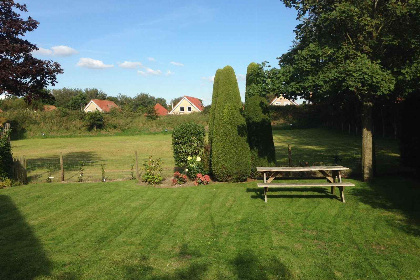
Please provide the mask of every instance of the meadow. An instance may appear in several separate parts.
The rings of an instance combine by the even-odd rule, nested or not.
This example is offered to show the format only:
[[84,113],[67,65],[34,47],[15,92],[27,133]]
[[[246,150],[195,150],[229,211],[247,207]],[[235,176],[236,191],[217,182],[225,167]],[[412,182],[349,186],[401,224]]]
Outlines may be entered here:
[[[419,279],[420,247],[419,205],[420,191],[418,181],[392,173],[398,170],[398,152],[395,141],[388,139],[378,139],[377,144],[379,177],[369,183],[360,182],[357,178],[360,156],[360,138],[323,129],[289,130],[274,131],[278,165],[287,165],[287,145],[291,144],[294,163],[303,162],[328,164],[340,160],[340,164],[351,167],[354,171],[345,180],[357,185],[346,190],[346,203],[342,203],[325,188],[287,189],[269,195],[268,203],[264,203],[256,182],[236,183],[216,183],[198,187],[158,188],[130,181],[79,183],[45,183],[44,177],[39,177],[39,183],[0,190],[0,279]],[[33,177],[39,169],[31,165],[47,157],[56,159],[60,151],[65,155],[87,153],[94,164],[85,168],[94,182],[99,162],[105,162],[107,167],[123,170],[133,158],[134,149],[145,159],[150,154],[163,158],[165,174],[171,175],[173,164],[169,133],[156,135],[29,139],[12,142],[15,156],[25,155]]]
[[[51,138],[37,138],[12,141],[13,155],[17,158],[25,157],[27,161],[28,174],[31,182],[45,182],[50,175],[54,177],[53,182],[58,180],[60,167],[59,160],[60,152],[64,158],[65,180],[69,182],[77,182],[82,164],[83,162],[84,181],[101,181],[103,164],[107,180],[127,180],[131,178],[135,161],[135,151],[137,151],[140,166],[150,156],[162,158],[163,164],[163,174],[166,179],[173,175],[174,161],[172,154],[171,137],[170,131],[156,134],[108,136]],[[282,166],[288,166],[288,144],[292,150],[292,163],[298,166],[303,164],[316,165],[323,165],[340,164],[352,169],[349,175],[357,178],[360,174],[361,143],[360,136],[343,134],[332,130],[316,128],[312,129],[288,129],[274,130],[274,140],[276,149],[277,165]],[[400,172],[398,147],[395,140],[386,138],[378,138],[377,143],[377,150],[378,174],[385,174]]]

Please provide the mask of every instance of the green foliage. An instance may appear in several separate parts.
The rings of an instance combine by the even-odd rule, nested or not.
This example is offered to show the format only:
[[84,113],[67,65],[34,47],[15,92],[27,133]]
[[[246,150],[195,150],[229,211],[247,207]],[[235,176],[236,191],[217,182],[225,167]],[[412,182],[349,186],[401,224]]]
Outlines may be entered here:
[[155,120],[160,116],[158,116],[154,107],[155,106],[150,106],[148,107],[147,107],[145,112],[146,116],[147,119],[150,120]]
[[174,157],[175,161],[175,165],[179,167],[186,167],[188,164],[188,157],[195,157],[203,155],[204,143],[205,131],[204,126],[192,122],[188,122],[180,125],[175,128],[172,134],[172,144]]
[[191,157],[191,156],[187,158],[188,162],[187,163],[186,173],[188,177],[192,180],[193,180],[196,178],[197,174],[200,174],[204,172],[203,164],[202,159],[200,156],[195,157]]
[[4,188],[8,188],[12,187],[13,183],[11,179],[7,178],[5,179],[0,179],[0,189]]
[[264,97],[255,95],[247,98],[245,105],[244,115],[246,120],[248,136],[248,141],[251,152],[251,177],[257,177],[256,167],[261,166],[275,166],[276,161],[270,115],[267,102]]
[[8,178],[10,179],[12,178],[13,160],[12,152],[10,143],[8,139],[8,133],[4,134],[5,135],[0,136],[0,180],[3,181]]
[[162,162],[160,158],[154,160],[152,156],[150,156],[149,159],[144,162],[143,167],[142,181],[153,185],[158,184],[163,180],[162,173]]
[[211,167],[214,177],[219,181],[243,181],[248,177],[250,170],[250,150],[247,141],[247,131],[245,119],[241,114],[242,109],[242,105],[235,73],[232,67],[228,66],[217,72],[217,77],[216,99],[212,108],[214,115],[214,120],[211,144]]
[[85,118],[85,124],[88,129],[88,130],[92,130],[101,129],[104,127],[104,120],[103,113],[99,112],[100,111],[96,111],[94,112],[90,112],[86,113]]
[[222,69],[218,69],[216,72],[213,85],[212,103],[210,108],[209,123],[209,131],[208,142],[210,146],[210,150],[212,146],[214,128],[214,124],[218,99],[219,93],[219,85],[220,77],[222,74]]

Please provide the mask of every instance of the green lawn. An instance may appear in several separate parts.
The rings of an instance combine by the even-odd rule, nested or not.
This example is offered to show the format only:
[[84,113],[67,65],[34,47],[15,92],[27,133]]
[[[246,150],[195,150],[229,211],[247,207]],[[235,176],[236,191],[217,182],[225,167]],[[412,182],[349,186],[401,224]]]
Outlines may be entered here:
[[[49,174],[48,169],[52,172],[55,182],[59,177],[59,154],[63,153],[67,181],[77,183],[81,162],[84,162],[84,181],[101,181],[101,164],[104,164],[106,176],[110,180],[129,179],[131,175],[131,168],[135,161],[134,151],[138,152],[140,165],[151,155],[162,158],[165,178],[172,176],[174,164],[171,143],[171,134],[164,134],[129,136],[112,136],[72,138],[43,138],[12,141],[13,154],[16,158],[24,156],[27,160],[28,174],[31,182],[45,182]],[[284,166],[288,165],[287,145],[291,145],[293,162],[294,166],[306,162],[311,165],[334,164],[337,157],[338,163],[351,168],[354,176],[358,176],[360,172],[360,157],[361,137],[348,135],[323,129],[295,129],[293,130],[275,130],[274,135],[277,157],[277,165]],[[397,144],[395,140],[379,138],[377,142],[377,149],[378,173],[387,174],[398,170],[399,160]]]
[[[97,183],[40,183],[0,190],[0,279],[235,279],[420,279],[420,203],[419,181],[388,175],[398,169],[397,145],[393,140],[377,139],[378,172],[389,177],[381,177],[369,184],[349,179],[357,185],[346,190],[346,203],[342,203],[325,188],[291,189],[270,193],[266,205],[255,182],[234,184],[216,183],[203,187],[157,188],[139,185],[132,181]],[[65,156],[67,181],[77,181],[78,161],[86,160],[85,177],[92,181],[100,179],[100,164],[104,164],[111,179],[128,178],[136,149],[143,160],[152,155],[163,158],[165,176],[170,176],[173,166],[170,135],[155,135],[13,140],[14,156],[26,156],[32,182],[45,182],[45,170],[52,165],[58,166],[58,156],[61,151]],[[291,144],[294,164],[300,162],[332,164],[338,155],[340,163],[353,169],[353,175],[357,175],[360,159],[360,138],[322,129],[278,130],[274,132],[278,165],[287,165],[287,145]]]
[[132,181],[106,183],[38,184],[0,190],[0,279],[293,279],[419,279],[420,245],[418,219],[420,213],[418,204],[419,190],[415,181],[398,178],[383,178],[370,185],[354,181],[357,185],[346,192],[347,203],[341,203],[336,197],[328,195],[325,189],[288,190],[271,194],[266,205],[254,183],[230,184],[214,184],[203,187],[193,187],[166,189],[141,186]]

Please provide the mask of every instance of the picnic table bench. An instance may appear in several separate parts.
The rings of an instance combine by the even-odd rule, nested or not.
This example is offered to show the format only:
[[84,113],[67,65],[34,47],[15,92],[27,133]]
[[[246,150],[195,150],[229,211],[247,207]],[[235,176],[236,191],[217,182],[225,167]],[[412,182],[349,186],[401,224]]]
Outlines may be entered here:
[[[350,169],[342,166],[306,166],[304,167],[257,167],[257,171],[263,173],[264,179],[264,183],[257,183],[258,187],[264,188],[264,192],[265,202],[267,202],[267,193],[269,188],[279,188],[302,187],[331,187],[331,194],[334,194],[335,187],[338,187],[340,191],[340,197],[342,202],[345,203],[344,190],[345,187],[356,186],[352,183],[346,182],[342,182],[341,172]],[[318,183],[320,182],[312,183],[272,183],[272,181],[282,173],[286,172],[319,172],[327,179],[327,183]]]

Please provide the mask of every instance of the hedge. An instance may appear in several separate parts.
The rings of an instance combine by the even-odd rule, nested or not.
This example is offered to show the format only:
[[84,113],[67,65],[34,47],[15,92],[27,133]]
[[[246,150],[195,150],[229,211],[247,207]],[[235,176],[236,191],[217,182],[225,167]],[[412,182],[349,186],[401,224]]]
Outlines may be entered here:
[[175,165],[179,167],[186,167],[188,162],[188,157],[193,157],[202,156],[204,148],[204,144],[205,132],[204,126],[192,122],[188,122],[180,125],[173,130],[172,136],[172,140],[173,152],[175,161]]

